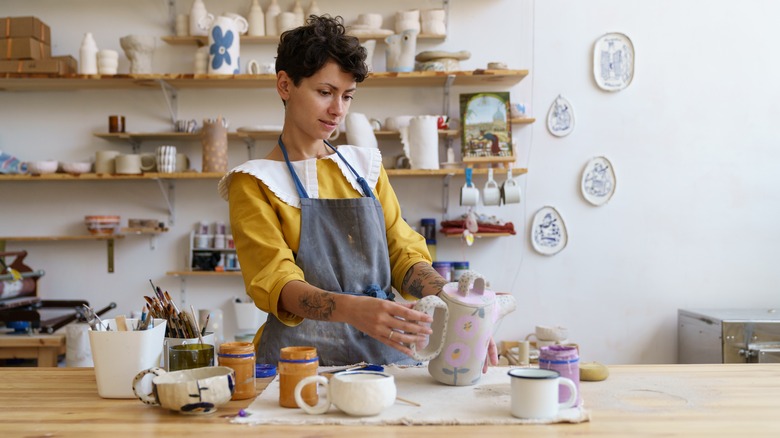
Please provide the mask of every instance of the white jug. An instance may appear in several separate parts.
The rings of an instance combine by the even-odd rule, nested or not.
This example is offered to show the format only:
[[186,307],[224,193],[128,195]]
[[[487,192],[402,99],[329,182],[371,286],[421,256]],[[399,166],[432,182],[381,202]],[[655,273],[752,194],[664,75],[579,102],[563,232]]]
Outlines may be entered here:
[[240,74],[240,35],[248,30],[248,24],[246,19],[239,15],[234,14],[229,16],[220,16],[214,19],[208,34],[209,46],[209,55],[208,74]]
[[189,17],[189,32],[191,36],[206,36],[208,31],[208,26],[201,26],[201,21],[207,18],[209,22],[213,20],[214,16],[208,13],[202,0],[194,0],[193,4],[190,10]]
[[386,69],[390,72],[411,72],[414,68],[414,60],[416,48],[416,40],[419,32],[416,30],[406,30],[399,34],[391,35],[386,37],[385,41],[387,45],[386,54]]

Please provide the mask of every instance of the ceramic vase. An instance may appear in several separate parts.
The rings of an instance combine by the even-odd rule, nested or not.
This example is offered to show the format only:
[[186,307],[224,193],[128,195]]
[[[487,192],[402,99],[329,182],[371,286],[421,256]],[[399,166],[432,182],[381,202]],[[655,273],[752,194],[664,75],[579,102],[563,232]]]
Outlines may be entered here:
[[412,10],[399,11],[396,13],[395,28],[396,33],[402,33],[407,30],[415,30],[419,33],[421,28],[420,23],[420,11],[416,9]]
[[190,10],[189,17],[189,31],[192,36],[206,36],[209,28],[201,24],[201,21],[206,19],[213,20],[213,15],[208,13],[202,0],[194,0],[193,4]]
[[247,19],[248,25],[248,35],[253,36],[265,36],[265,19],[264,14],[257,0],[253,0]]
[[120,44],[123,49],[126,56],[130,61],[130,74],[148,74],[152,73],[152,56],[155,46],[156,39],[152,36],[130,35],[120,38]]
[[278,4],[277,0],[272,0],[265,12],[265,29],[266,35],[271,36],[275,36],[280,34],[277,29],[276,23],[277,17],[281,12],[281,8]]
[[294,6],[291,11],[294,15],[295,19],[294,22],[296,27],[302,26],[304,23],[304,12],[299,0],[295,0]]
[[399,34],[391,35],[384,39],[387,45],[386,54],[386,67],[388,72],[411,72],[414,68],[414,60],[416,48],[417,30],[407,30]]
[[446,35],[446,12],[442,9],[431,9],[422,11],[421,16],[421,25],[422,33],[428,35]]
[[282,12],[276,16],[276,27],[277,31],[280,35],[286,31],[293,29],[297,27],[297,18],[295,14],[291,12]]
[[316,1],[317,0],[312,0],[304,18],[304,23],[307,18],[312,15],[319,16],[321,15],[321,10]]
[[79,74],[98,74],[97,54],[98,48],[93,36],[91,32],[87,32],[84,37],[81,44],[79,54],[80,60],[79,58],[78,70]]
[[240,74],[240,34],[247,31],[248,25],[247,20],[239,15],[233,15],[231,16],[220,16],[216,18],[212,24],[209,33],[209,55],[208,74]]

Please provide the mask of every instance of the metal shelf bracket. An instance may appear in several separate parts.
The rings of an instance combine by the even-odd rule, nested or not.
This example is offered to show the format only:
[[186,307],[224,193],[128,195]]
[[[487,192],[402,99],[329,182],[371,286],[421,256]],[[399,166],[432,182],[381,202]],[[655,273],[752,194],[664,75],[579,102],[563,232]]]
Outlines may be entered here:
[[166,204],[168,209],[169,219],[168,221],[169,225],[174,225],[175,221],[174,196],[175,194],[175,185],[173,180],[167,180],[167,191],[163,184],[163,179],[157,179],[158,186],[160,189],[163,198]]
[[114,273],[114,258],[115,240],[112,238],[106,240],[107,244],[107,257],[108,273]]
[[169,111],[171,117],[171,121],[174,131],[176,128],[176,122],[178,119],[178,109],[177,90],[166,81],[161,79],[157,79],[159,83]]
[[450,184],[453,174],[448,174],[443,177],[442,190],[443,219],[444,220],[448,220],[449,206],[449,200]]

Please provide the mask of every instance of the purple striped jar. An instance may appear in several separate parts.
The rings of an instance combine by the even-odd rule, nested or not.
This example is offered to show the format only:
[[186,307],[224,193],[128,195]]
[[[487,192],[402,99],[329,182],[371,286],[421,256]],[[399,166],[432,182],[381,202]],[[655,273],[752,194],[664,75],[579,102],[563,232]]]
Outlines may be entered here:
[[[571,379],[574,383],[578,393],[575,406],[580,406],[581,402],[581,397],[579,393],[579,359],[578,350],[576,346],[554,345],[541,347],[539,355],[539,368],[553,370],[559,372],[561,376]],[[562,384],[559,388],[559,402],[564,402],[568,400],[570,396],[570,389]]]

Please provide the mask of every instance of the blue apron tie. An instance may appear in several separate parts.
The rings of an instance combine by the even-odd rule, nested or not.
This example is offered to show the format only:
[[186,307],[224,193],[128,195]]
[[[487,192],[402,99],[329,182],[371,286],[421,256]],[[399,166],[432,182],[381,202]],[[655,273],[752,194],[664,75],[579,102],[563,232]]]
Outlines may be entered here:
[[[323,140],[325,144],[333,150],[346,165],[356,179],[362,190],[364,197],[375,198],[366,180],[361,176],[355,170],[337,149],[332,146],[327,140]],[[278,139],[278,144],[283,154],[286,163],[294,181],[298,194],[300,198],[309,198],[309,197],[303,185],[293,167],[290,161],[284,144],[280,135]]]

